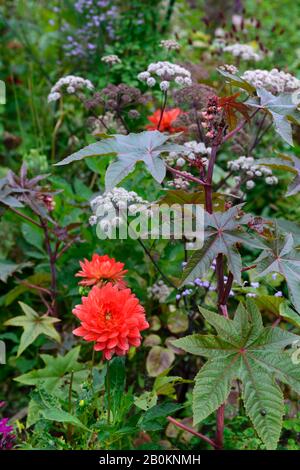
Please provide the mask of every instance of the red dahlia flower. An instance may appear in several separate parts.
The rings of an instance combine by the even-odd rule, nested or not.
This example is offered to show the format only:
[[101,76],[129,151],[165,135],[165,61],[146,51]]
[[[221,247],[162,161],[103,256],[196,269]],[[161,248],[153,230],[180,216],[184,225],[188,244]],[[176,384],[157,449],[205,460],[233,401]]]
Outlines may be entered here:
[[[163,116],[160,124],[159,129],[162,132],[176,133],[177,132],[183,131],[186,129],[183,127],[173,127],[172,125],[176,120],[184,112],[178,108],[174,108],[163,112]],[[148,120],[155,125],[148,125],[145,127],[149,130],[156,130],[158,126],[160,119],[161,114],[161,110],[156,110],[153,115],[148,117]]]
[[97,351],[103,351],[104,358],[109,360],[115,354],[121,356],[126,354],[131,346],[139,346],[141,343],[141,336],[140,331],[146,329],[150,326],[146,320],[144,308],[140,305],[139,301],[132,292],[128,288],[120,290],[115,286],[109,283],[100,287],[94,286],[87,297],[82,297],[82,304],[76,306],[73,310],[73,314],[78,317],[81,322],[81,326],[72,331],[77,336],[81,336],[87,341],[95,341],[94,349]]
[[109,258],[107,255],[101,256],[97,254],[93,254],[91,262],[86,259],[80,263],[82,270],[78,272],[75,276],[85,278],[78,284],[85,286],[91,286],[95,284],[100,286],[107,282],[111,282],[116,285],[121,289],[126,287],[126,283],[123,279],[123,277],[127,272],[127,270],[124,270],[124,263],[116,262],[114,258]]

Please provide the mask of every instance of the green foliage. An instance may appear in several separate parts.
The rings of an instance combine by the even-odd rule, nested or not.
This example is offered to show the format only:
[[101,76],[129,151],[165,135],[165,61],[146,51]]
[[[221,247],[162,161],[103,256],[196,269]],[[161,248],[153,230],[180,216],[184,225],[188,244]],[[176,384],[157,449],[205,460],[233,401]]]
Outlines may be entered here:
[[291,300],[299,312],[300,310],[299,282],[300,280],[300,259],[298,251],[295,248],[292,233],[283,237],[278,236],[275,240],[271,240],[259,257],[256,260],[258,276],[264,276],[272,272],[276,272],[281,273],[285,278],[289,289]]
[[74,373],[74,382],[83,380],[81,372],[83,367],[78,361],[80,350],[79,346],[68,352],[65,356],[58,355],[56,358],[50,355],[41,354],[41,358],[46,366],[41,369],[33,370],[14,379],[21,384],[35,386],[43,385],[43,386],[47,392],[52,392],[59,387],[66,378],[69,379],[71,373]]
[[18,356],[20,356],[28,346],[34,342],[39,335],[43,334],[53,339],[58,342],[60,342],[60,337],[58,333],[55,329],[54,324],[60,321],[60,320],[56,318],[52,318],[46,315],[41,316],[29,306],[19,301],[19,303],[25,315],[15,317],[7,321],[6,321],[5,325],[10,326],[21,326],[24,330],[21,337],[19,346],[18,351]]
[[260,103],[256,105],[255,100],[247,100],[247,105],[254,106],[265,109],[271,114],[276,131],[289,145],[293,146],[292,129],[291,121],[299,120],[300,116],[300,113],[297,109],[297,104],[292,93],[282,93],[277,96],[275,96],[271,93],[263,88],[257,88],[256,92],[260,99]]
[[251,215],[239,216],[242,206],[236,206],[223,213],[218,211],[212,214],[205,213],[205,242],[201,250],[195,252],[190,258],[187,265],[184,270],[183,274],[182,283],[186,283],[191,281],[197,277],[203,276],[207,271],[219,252],[226,256],[229,268],[238,283],[241,283],[241,277],[242,261],[239,252],[235,245],[240,242],[255,248],[263,248],[262,242],[252,236],[242,229],[242,225],[247,223]]
[[165,164],[161,157],[162,152],[179,151],[184,148],[177,144],[165,143],[171,138],[157,131],[145,131],[138,134],[120,135],[116,135],[112,138],[108,138],[98,143],[92,144],[73,154],[56,165],[65,165],[75,161],[78,161],[84,158],[105,155],[115,155],[118,157],[116,161],[110,164],[106,172],[105,181],[105,185],[107,192],[113,188],[124,179],[127,175],[133,171],[135,166],[138,161],[143,161],[149,172],[158,183],[162,182],[166,173],[166,169]]
[[175,341],[174,345],[190,353],[208,357],[207,361],[195,378],[195,385],[193,397],[193,411],[195,424],[203,420],[225,402],[230,392],[233,379],[239,379],[243,384],[243,399],[246,411],[250,418],[258,434],[268,449],[275,449],[279,438],[282,425],[283,407],[283,394],[275,381],[275,377],[294,388],[300,394],[300,377],[299,368],[294,365],[288,352],[283,351],[284,347],[298,340],[296,335],[278,328],[263,327],[261,316],[254,303],[248,300],[246,308],[240,303],[233,320],[228,319],[202,308],[200,310],[206,321],[216,329],[218,336],[192,335]]
[[34,425],[38,421],[42,419],[52,421],[58,423],[65,423],[70,424],[78,428],[87,431],[89,430],[80,422],[80,420],[71,414],[61,409],[61,406],[58,400],[53,395],[49,395],[42,387],[33,392],[31,396],[31,400],[29,406],[27,421],[27,427]]

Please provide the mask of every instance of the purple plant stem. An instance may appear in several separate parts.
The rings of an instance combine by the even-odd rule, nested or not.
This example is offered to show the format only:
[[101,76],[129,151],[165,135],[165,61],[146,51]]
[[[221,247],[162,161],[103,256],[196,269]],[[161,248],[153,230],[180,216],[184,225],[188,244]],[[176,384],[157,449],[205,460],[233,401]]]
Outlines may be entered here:
[[172,173],[185,179],[189,181],[197,183],[201,185],[206,185],[208,184],[204,181],[198,178],[197,178],[190,174],[185,174],[185,173],[180,171],[173,168],[168,165],[166,165],[167,169]]
[[[208,213],[213,213],[212,185],[213,171],[219,146],[216,142],[216,144],[212,146],[212,150],[209,161],[206,181],[207,185],[204,187],[205,191],[205,208]],[[218,287],[218,306],[220,313],[226,317],[228,317],[227,306],[223,304],[221,307],[221,302],[223,297],[224,287],[224,281],[223,254],[218,254],[216,261],[217,289]],[[216,436],[215,441],[218,448],[222,449],[223,445],[224,423],[224,411],[226,405],[222,404],[217,411]],[[219,134],[217,141],[220,139],[221,135]]]
[[167,101],[167,92],[164,92],[162,107],[159,121],[157,127],[158,132],[160,130],[160,126],[162,121],[164,112],[166,107]]
[[215,441],[217,445],[217,447],[221,449],[223,448],[224,428],[224,420],[225,404],[222,404],[217,411],[217,427]]
[[261,108],[260,107],[256,109],[249,118],[248,120],[245,119],[241,121],[237,127],[223,137],[222,143],[223,143],[229,140],[243,128],[245,124],[251,120],[258,112]]
[[216,449],[219,448],[219,447],[216,442],[201,433],[200,433],[189,427],[180,422],[169,416],[167,419],[170,422],[181,429],[194,435],[198,437],[206,442]]
[[41,228],[41,225],[37,222],[35,220],[19,211],[13,207],[10,206],[10,210],[12,211],[29,222],[40,228]]
[[56,257],[55,253],[53,253],[51,246],[50,238],[49,233],[47,222],[41,218],[40,219],[42,228],[43,228],[45,239],[46,250],[48,254],[50,266],[51,278],[51,308],[53,316],[57,316],[57,304],[56,300],[57,292],[57,280],[56,267],[55,265],[56,261]]
[[213,212],[212,189],[212,181],[214,166],[216,159],[217,151],[218,149],[218,145],[213,145],[212,148],[211,154],[209,160],[207,173],[205,189],[205,206],[206,210],[209,214]]

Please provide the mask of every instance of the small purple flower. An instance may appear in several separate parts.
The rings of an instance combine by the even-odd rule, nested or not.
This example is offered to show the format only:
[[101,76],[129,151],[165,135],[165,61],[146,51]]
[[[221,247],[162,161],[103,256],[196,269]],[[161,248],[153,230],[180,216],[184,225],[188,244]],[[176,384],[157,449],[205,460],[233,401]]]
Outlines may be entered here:
[[180,300],[181,299],[181,295],[179,294],[176,295],[176,300]]
[[206,288],[209,288],[210,286],[210,285],[209,281],[206,280],[202,282],[202,286]]
[[260,285],[260,283],[258,282],[251,282],[251,287],[255,288],[255,289],[259,287]]
[[187,289],[182,292],[182,296],[187,296],[191,294],[192,294],[193,290],[192,292],[192,289]]
[[251,292],[250,292],[245,295],[248,297],[256,297],[256,294]]
[[194,280],[194,284],[200,287],[204,286],[203,285],[203,281],[202,283],[201,279],[197,278]]
[[272,279],[275,280],[276,280],[277,276],[277,273],[276,272],[272,274]]
[[278,291],[273,295],[276,297],[282,297],[283,295],[282,291]]

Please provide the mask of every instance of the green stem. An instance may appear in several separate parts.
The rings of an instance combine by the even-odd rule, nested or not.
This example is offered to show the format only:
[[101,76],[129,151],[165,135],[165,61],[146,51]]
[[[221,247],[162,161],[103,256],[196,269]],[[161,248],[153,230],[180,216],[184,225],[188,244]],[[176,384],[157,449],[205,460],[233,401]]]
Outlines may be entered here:
[[71,412],[72,408],[72,389],[73,383],[74,371],[71,371],[70,382],[69,386],[68,403],[68,409],[69,413]]
[[111,408],[111,403],[110,378],[110,371],[109,364],[110,366],[110,362],[108,359],[107,363],[107,367],[106,382],[107,403],[107,422],[108,426],[110,424]]
[[92,353],[91,364],[89,378],[92,388],[93,388],[93,368],[95,359],[95,355],[94,342],[93,344]]
[[[69,385],[68,400],[68,412],[71,413],[72,409],[72,391],[73,383],[74,371],[71,371],[70,381]],[[73,428],[71,424],[68,424],[67,433],[67,437],[68,441],[70,441],[72,436],[73,430]]]

